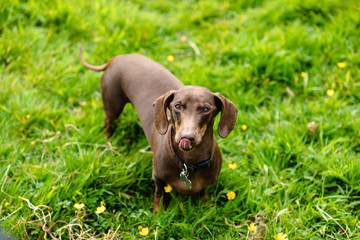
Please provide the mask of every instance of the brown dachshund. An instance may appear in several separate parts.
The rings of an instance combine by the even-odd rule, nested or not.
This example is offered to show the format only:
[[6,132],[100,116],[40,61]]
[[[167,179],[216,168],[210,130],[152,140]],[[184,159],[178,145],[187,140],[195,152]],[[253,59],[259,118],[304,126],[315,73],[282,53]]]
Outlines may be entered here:
[[101,89],[105,115],[105,127],[109,137],[113,134],[113,123],[120,115],[126,103],[130,102],[134,107],[139,117],[145,134],[154,154],[152,175],[155,185],[155,191],[153,205],[154,211],[158,211],[160,200],[163,195],[165,208],[169,201],[169,194],[165,194],[164,187],[168,184],[177,191],[183,194],[194,194],[200,192],[208,198],[205,188],[217,180],[222,164],[222,157],[213,132],[214,118],[221,111],[221,117],[218,129],[220,137],[225,138],[233,129],[236,121],[237,109],[233,103],[219,93],[213,93],[209,89],[198,86],[184,86],[176,77],[160,64],[144,56],[136,54],[129,54],[116,56],[107,63],[100,66],[94,66],[86,63],[82,57],[82,51],[80,47],[80,60],[86,68],[96,71],[104,71],[101,81]]

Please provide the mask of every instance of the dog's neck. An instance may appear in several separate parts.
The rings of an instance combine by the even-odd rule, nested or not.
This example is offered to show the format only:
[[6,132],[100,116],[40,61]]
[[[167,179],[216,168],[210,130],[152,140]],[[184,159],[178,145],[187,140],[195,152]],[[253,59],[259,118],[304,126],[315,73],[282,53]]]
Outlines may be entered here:
[[200,144],[196,146],[190,151],[182,151],[179,146],[179,144],[175,142],[175,131],[171,128],[169,135],[170,141],[170,146],[175,154],[185,162],[185,163],[190,164],[196,164],[207,160],[213,157],[212,154],[213,154],[214,140],[215,138],[212,129],[207,131],[204,136]]

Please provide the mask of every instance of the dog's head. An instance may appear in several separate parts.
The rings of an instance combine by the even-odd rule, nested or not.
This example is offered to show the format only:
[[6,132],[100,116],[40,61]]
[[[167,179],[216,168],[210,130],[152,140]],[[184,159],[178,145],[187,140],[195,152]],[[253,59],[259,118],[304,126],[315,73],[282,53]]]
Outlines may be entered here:
[[213,93],[207,88],[196,86],[186,86],[176,90],[172,90],[157,98],[153,104],[154,110],[154,120],[157,131],[163,135],[167,132],[170,123],[175,132],[175,141],[183,151],[190,151],[195,148],[202,140],[205,135],[212,131],[215,117],[221,111],[221,117],[218,129],[220,137],[225,138],[233,129],[236,121],[237,113],[237,108],[231,101],[224,97],[219,93]]

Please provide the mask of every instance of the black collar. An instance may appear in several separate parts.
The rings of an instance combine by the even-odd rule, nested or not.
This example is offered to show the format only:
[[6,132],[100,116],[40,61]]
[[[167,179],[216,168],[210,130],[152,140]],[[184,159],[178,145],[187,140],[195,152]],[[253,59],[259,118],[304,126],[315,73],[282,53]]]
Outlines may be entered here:
[[183,167],[185,164],[189,170],[189,171],[194,172],[197,170],[207,167],[208,167],[212,160],[211,156],[209,159],[199,163],[195,164],[188,164],[178,156],[174,153],[174,157],[178,163],[179,164]]

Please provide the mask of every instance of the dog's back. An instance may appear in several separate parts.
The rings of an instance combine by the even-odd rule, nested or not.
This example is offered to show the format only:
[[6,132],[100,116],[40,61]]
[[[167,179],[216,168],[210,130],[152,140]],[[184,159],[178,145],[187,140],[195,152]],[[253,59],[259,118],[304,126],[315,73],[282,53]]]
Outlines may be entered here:
[[171,90],[175,90],[184,86],[172,73],[160,64],[145,56],[137,54],[130,54],[120,55],[113,58],[108,62],[100,66],[96,66],[86,63],[82,56],[82,51],[80,48],[80,60],[84,66],[91,70],[98,71],[105,71],[101,80],[101,88],[105,114],[105,127],[108,128],[108,136],[114,132],[111,126],[113,122],[121,113],[125,104],[131,102],[137,113],[148,141],[151,146],[151,136],[155,130],[155,126],[153,120],[153,103],[158,97]]

